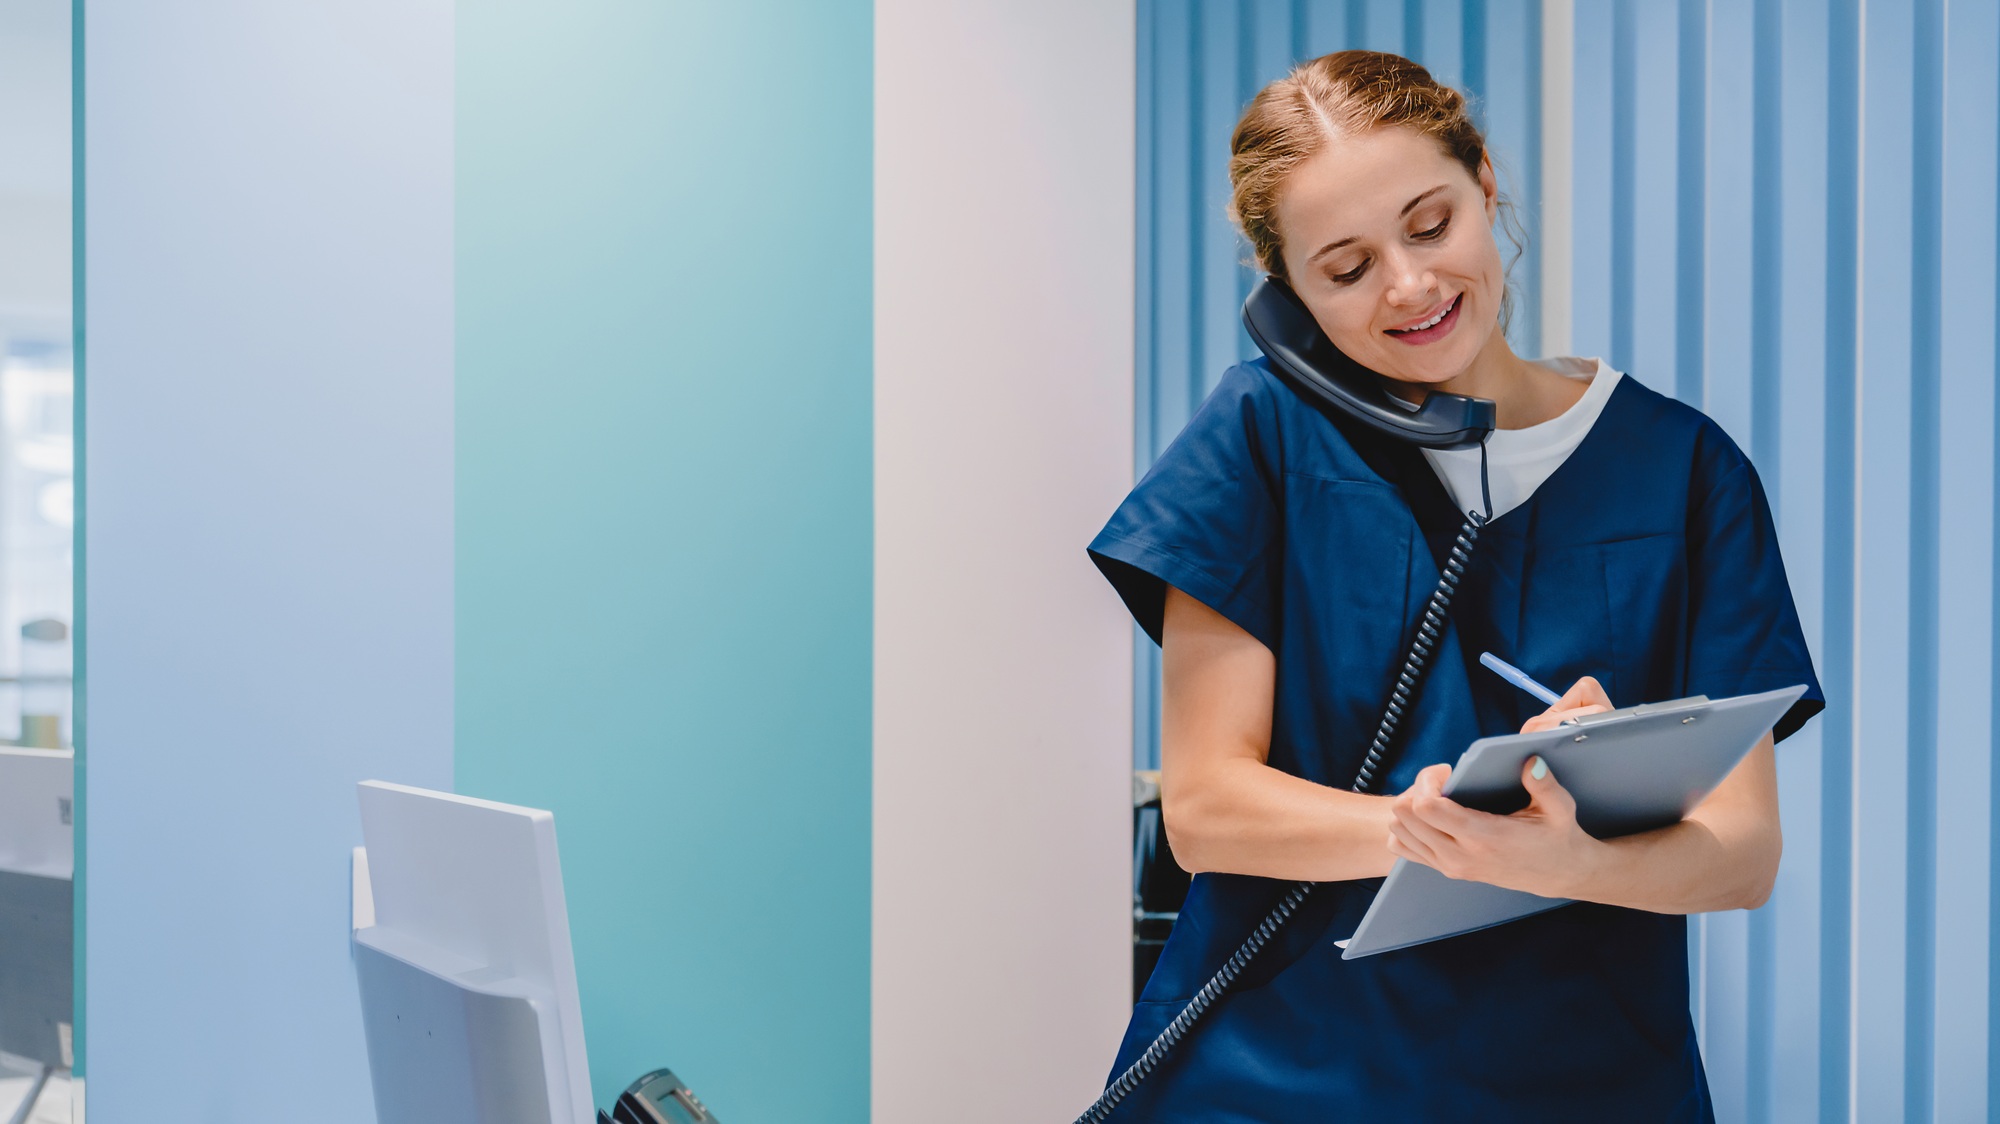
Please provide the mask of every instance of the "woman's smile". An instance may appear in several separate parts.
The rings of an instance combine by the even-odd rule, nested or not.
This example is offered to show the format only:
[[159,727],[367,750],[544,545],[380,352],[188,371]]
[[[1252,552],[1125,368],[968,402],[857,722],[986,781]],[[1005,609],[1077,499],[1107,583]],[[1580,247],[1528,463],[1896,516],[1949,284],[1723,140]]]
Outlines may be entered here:
[[1399,342],[1412,345],[1426,344],[1442,338],[1452,331],[1458,320],[1458,313],[1463,297],[1462,292],[1451,300],[1441,313],[1433,313],[1431,317],[1417,322],[1421,326],[1403,329],[1388,329],[1384,332]]

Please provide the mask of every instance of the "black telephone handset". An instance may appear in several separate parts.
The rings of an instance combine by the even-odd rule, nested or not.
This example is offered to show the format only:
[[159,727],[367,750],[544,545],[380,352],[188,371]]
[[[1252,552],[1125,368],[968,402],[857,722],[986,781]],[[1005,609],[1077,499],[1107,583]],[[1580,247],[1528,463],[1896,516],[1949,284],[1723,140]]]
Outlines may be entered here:
[[1478,446],[1495,427],[1495,404],[1489,400],[1438,392],[1430,393],[1420,407],[1411,407],[1382,388],[1382,378],[1335,348],[1302,301],[1285,281],[1267,275],[1255,284],[1241,311],[1246,329],[1269,360],[1273,371],[1305,399],[1330,407],[1391,438],[1434,449],[1460,449]]
[[[1481,446],[1495,427],[1496,407],[1493,401],[1432,391],[1420,407],[1410,407],[1384,389],[1381,377],[1338,350],[1291,288],[1281,280],[1267,275],[1254,286],[1243,308],[1244,324],[1281,379],[1308,402],[1333,410],[1384,436],[1426,448],[1457,449]],[[1470,511],[1443,565],[1370,746],[1351,788],[1357,792],[1368,792],[1384,764],[1401,719],[1410,708],[1433,651],[1441,639],[1452,599],[1492,505],[1487,497],[1485,514]],[[1308,881],[1295,884],[1208,982],[1132,1064],[1110,1084],[1076,1124],[1101,1124],[1121,1101],[1153,1071],[1301,905],[1317,884]],[[1486,490],[1482,457],[1482,493]]]

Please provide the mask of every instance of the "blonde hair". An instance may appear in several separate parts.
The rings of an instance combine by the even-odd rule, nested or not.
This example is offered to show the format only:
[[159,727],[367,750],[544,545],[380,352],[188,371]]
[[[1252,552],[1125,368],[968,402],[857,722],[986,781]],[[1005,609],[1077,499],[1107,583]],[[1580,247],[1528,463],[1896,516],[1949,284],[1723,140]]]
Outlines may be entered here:
[[[1335,135],[1402,126],[1434,139],[1447,157],[1456,161],[1477,181],[1482,160],[1488,155],[1484,136],[1469,115],[1466,95],[1436,81],[1426,68],[1400,55],[1350,49],[1300,63],[1285,77],[1265,86],[1250,102],[1232,134],[1229,170],[1232,191],[1228,214],[1249,242],[1259,267],[1281,279],[1287,279],[1274,209],[1290,174]],[[1517,260],[1527,241],[1504,194],[1497,204],[1507,233]],[[1501,321],[1504,327],[1512,307],[1511,285],[1502,302]]]

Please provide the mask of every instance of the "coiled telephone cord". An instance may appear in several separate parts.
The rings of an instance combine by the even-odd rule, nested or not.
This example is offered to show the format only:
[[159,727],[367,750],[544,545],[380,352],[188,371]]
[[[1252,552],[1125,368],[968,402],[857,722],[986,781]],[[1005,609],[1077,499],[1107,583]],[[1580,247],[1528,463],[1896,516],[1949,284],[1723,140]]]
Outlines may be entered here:
[[[1430,598],[1368,752],[1350,789],[1356,793],[1368,792],[1443,633],[1451,601],[1463,577],[1483,525],[1491,518],[1490,494],[1485,497],[1487,515],[1470,511],[1458,534]],[[1308,880],[1296,883],[1141,1056],[1112,1083],[1074,1124],[1100,1124],[1159,1064],[1234,981],[1282,925],[1289,920],[1317,884]],[[1484,451],[1482,444],[1482,492],[1486,492]]]

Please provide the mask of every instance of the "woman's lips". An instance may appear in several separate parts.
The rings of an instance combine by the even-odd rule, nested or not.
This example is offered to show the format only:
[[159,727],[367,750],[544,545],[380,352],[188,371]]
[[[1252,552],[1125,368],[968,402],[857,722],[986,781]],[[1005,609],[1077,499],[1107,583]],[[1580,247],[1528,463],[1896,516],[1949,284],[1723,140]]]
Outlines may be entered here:
[[1463,297],[1463,293],[1453,298],[1450,306],[1440,321],[1431,327],[1412,331],[1387,330],[1387,333],[1400,342],[1411,344],[1424,344],[1443,337],[1450,332],[1455,325]]

